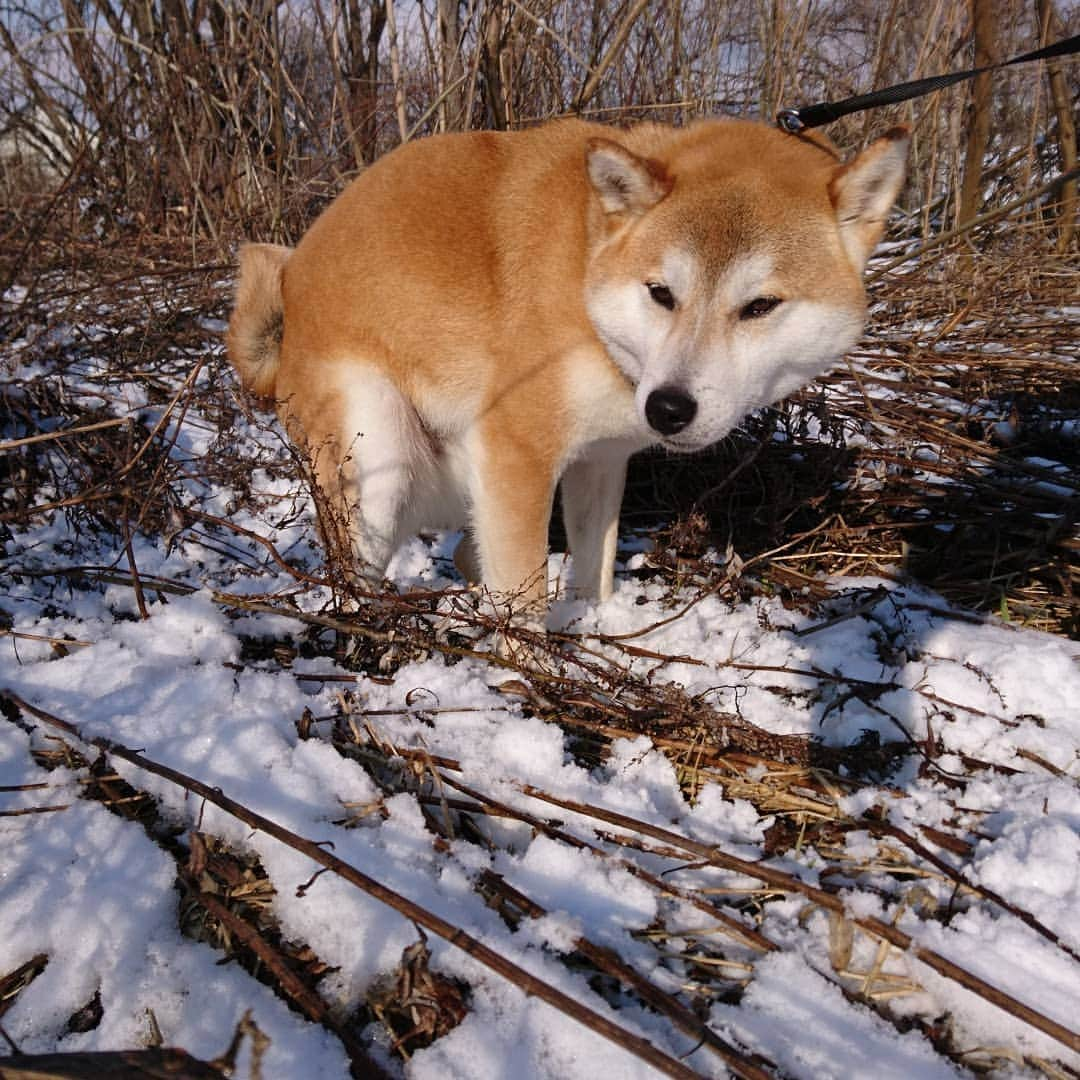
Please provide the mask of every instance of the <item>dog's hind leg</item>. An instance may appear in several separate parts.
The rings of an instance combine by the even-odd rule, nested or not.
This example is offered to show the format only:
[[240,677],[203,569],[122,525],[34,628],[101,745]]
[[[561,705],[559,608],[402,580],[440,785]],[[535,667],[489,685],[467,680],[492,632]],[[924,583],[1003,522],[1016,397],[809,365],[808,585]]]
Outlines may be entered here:
[[612,593],[620,507],[625,483],[627,458],[625,451],[616,449],[593,451],[589,457],[573,462],[565,471],[561,480],[561,494],[564,520],[570,550],[573,558],[572,569],[575,597],[604,600]]
[[418,476],[430,467],[431,452],[427,436],[412,406],[387,376],[370,367],[350,367],[344,377],[344,408],[340,432],[340,500],[347,519],[347,530],[357,570],[370,580],[380,581],[397,547],[417,524],[412,520]]

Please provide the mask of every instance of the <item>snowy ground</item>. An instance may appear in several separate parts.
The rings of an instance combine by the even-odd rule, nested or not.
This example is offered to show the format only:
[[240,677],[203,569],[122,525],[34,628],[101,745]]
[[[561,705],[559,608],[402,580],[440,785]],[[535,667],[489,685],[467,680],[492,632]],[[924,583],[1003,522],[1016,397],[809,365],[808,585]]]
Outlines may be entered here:
[[[636,573],[648,555],[628,536],[615,598],[599,607],[558,603],[552,618],[656,687],[778,735],[812,736],[826,747],[915,741],[890,774],[817,783],[798,813],[761,798],[773,764],[747,763],[701,786],[646,738],[616,739],[603,763],[584,759],[566,729],[540,718],[528,695],[499,689],[507,673],[472,656],[451,664],[437,652],[346,683],[303,677],[351,674],[323,649],[278,660],[271,646],[313,640],[311,627],[285,617],[230,608],[214,590],[294,602],[313,613],[328,599],[317,586],[301,590],[256,542],[214,529],[133,536],[131,555],[145,585],[148,618],[141,618],[122,536],[75,534],[59,512],[8,534],[0,604],[11,632],[0,641],[0,684],[33,706],[193,777],[305,838],[332,843],[334,854],[705,1076],[728,1074],[720,1058],[574,957],[578,937],[614,950],[639,973],[692,1007],[730,1045],[762,1055],[765,1074],[812,1078],[957,1076],[989,1065],[997,1075],[1056,1075],[1080,1068],[1080,1035],[1064,1041],[870,936],[803,896],[670,850],[640,851],[613,844],[608,834],[634,834],[524,794],[523,786],[630,817],[829,889],[853,916],[876,916],[1062,1027],[1080,1031],[1080,646],[1067,640],[961,615],[932,594],[887,580],[836,580],[831,601],[804,611],[763,593],[740,603]],[[221,1053],[246,1009],[270,1041],[262,1065],[267,1077],[347,1076],[343,1044],[208,944],[183,936],[175,855],[137,822],[80,795],[85,769],[41,766],[56,730],[12,709],[0,732],[0,978],[43,953],[46,967],[0,1010],[0,1026],[23,1053],[145,1047],[158,1039],[208,1060]],[[285,940],[304,943],[329,969],[317,991],[346,1026],[376,979],[395,972],[419,932],[408,919],[329,872],[298,894],[317,868],[309,858],[166,780],[113,758],[108,764],[156,802],[170,835],[195,828],[258,860],[276,891],[270,910]],[[654,1068],[431,934],[431,969],[467,984],[465,1019],[403,1066],[414,1078],[653,1076]],[[268,538],[297,565],[318,568],[309,509],[292,481],[273,467],[282,450],[265,432],[239,424],[229,444],[256,459],[253,515],[210,467],[223,444],[212,419],[150,396],[137,373],[119,381],[89,350],[68,376],[70,393],[99,396],[112,414],[162,424],[186,501]],[[421,775],[397,789],[329,739],[330,721],[301,738],[299,720],[344,715],[384,745],[425,749],[450,777],[597,846],[583,850],[510,818],[473,815],[474,831],[437,804],[456,793]],[[392,568],[400,587],[453,587],[447,536],[410,543]],[[718,905],[779,947],[767,953],[749,946],[691,904],[628,872],[624,859]],[[490,870],[549,912],[511,928],[476,889]],[[781,822],[838,822],[830,843],[771,842]],[[942,864],[860,823],[874,810]],[[386,1030],[374,1022],[357,1034],[395,1072]],[[214,357],[195,386],[230,385]],[[456,822],[451,839],[438,837],[424,811]],[[600,638],[637,632],[632,657]],[[97,996],[97,1025],[70,1022]],[[567,568],[553,556],[553,581]]]

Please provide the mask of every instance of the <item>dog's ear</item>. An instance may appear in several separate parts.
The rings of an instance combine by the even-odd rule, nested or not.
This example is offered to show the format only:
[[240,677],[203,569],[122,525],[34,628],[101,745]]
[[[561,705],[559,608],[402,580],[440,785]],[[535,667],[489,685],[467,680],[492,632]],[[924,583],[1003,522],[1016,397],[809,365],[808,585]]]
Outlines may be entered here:
[[904,181],[910,134],[908,127],[899,126],[892,129],[846,164],[839,167],[830,181],[829,192],[836,212],[842,240],[852,262],[861,270],[882,234],[887,217]]
[[589,178],[605,212],[609,214],[626,213],[634,214],[643,212],[656,204],[671,190],[672,182],[658,163],[650,159],[641,158],[614,141],[603,138],[591,138],[587,145],[586,161]]

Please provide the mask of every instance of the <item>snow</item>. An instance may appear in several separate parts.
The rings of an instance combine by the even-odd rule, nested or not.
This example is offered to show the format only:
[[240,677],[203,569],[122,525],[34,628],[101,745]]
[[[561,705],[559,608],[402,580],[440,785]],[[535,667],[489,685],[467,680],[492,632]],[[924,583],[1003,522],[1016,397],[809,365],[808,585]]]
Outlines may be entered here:
[[[318,716],[333,710],[335,690],[298,680],[295,671],[237,670],[238,630],[206,591],[153,603],[149,621],[114,621],[105,607],[70,620],[19,617],[18,628],[94,641],[57,659],[41,644],[7,642],[0,662],[3,684],[39,706],[200,779],[303,836],[333,840],[336,854],[579,997],[593,994],[558,962],[581,934],[652,965],[632,936],[661,916],[661,898],[645,883],[595,855],[513,826],[493,854],[460,841],[440,856],[412,794],[384,799],[385,816],[361,828],[340,830],[343,806],[378,802],[380,792],[365,771],[324,742],[299,740],[294,723],[306,706]],[[1070,643],[992,623],[974,626],[909,606],[935,599],[915,589],[846,582],[837,602],[873,587],[882,597],[869,611],[801,638],[762,625],[806,629],[810,622],[769,600],[731,610],[714,598],[635,640],[651,650],[695,657],[702,665],[670,664],[667,674],[768,729],[846,742],[868,727],[891,739],[894,724],[866,704],[833,711],[810,693],[811,678],[760,667],[823,671],[894,686],[875,701],[919,738],[928,722],[951,754],[968,753],[1024,771],[976,781],[966,792],[966,811],[983,816],[971,877],[1035,915],[1075,948],[1080,946],[1080,799],[1074,782],[1049,775],[1015,755],[1023,747],[1068,772],[1080,747],[1080,677]],[[267,1066],[275,1076],[345,1076],[344,1055],[322,1028],[305,1023],[236,968],[218,969],[211,950],[179,936],[173,862],[135,825],[77,798],[72,776],[28,765],[28,735],[7,723],[0,730],[4,783],[48,782],[50,790],[4,794],[5,809],[71,801],[67,811],[1,819],[0,970],[9,971],[41,951],[51,956],[48,968],[14,1003],[4,1027],[24,1050],[116,1047],[144,1042],[148,1007],[169,1043],[212,1057],[222,1049],[244,1003],[272,1040]],[[497,674],[473,659],[451,666],[435,657],[402,667],[390,683],[362,682],[355,688],[369,709],[414,704],[413,710],[377,721],[383,738],[458,759],[467,780],[498,798],[545,812],[519,792],[522,783],[649,821],[736,852],[760,850],[764,821],[748,802],[730,802],[714,784],[689,805],[671,763],[644,738],[617,741],[604,768],[592,773],[573,762],[561,730],[527,715],[497,690]],[[759,960],[740,1006],[714,1006],[712,1021],[796,1076],[853,1076],[885,1060],[895,1076],[952,1076],[954,1069],[913,1032],[903,1036],[875,1014],[851,1005],[814,967],[814,948],[796,935],[796,948]],[[392,971],[417,932],[400,916],[327,874],[299,899],[295,889],[314,873],[308,859],[157,778],[117,762],[131,783],[155,796],[169,816],[257,854],[278,889],[273,908],[287,936],[307,942],[337,972],[320,988],[340,1010],[354,1005],[377,974]],[[470,1015],[461,1026],[412,1059],[409,1076],[587,1076],[605,1063],[620,1076],[649,1075],[648,1068],[437,942],[434,963],[474,985]],[[1003,912],[969,908],[944,928],[919,923],[920,940],[1067,1025],[1080,994],[1079,966]],[[1077,1057],[930,973],[920,979],[973,1040],[1076,1063]],[[548,919],[512,933],[478,900],[471,883],[486,865],[549,910]],[[877,801],[906,824],[942,825],[949,807],[937,780],[905,775],[906,793],[861,790],[859,811]],[[657,612],[635,601],[653,587],[625,580],[608,606],[574,611],[580,627],[625,631],[654,623]],[[107,1018],[91,1033],[67,1034],[64,1021],[98,990]],[[669,1037],[648,1013],[627,1004],[614,1015],[663,1045]],[[887,624],[903,641],[890,667],[873,635]],[[416,689],[438,703],[439,713],[417,716]],[[766,919],[787,934],[798,921],[778,911]],[[567,827],[592,839],[593,826],[568,813]],[[927,694],[957,703],[951,720]],[[1017,722],[1005,734],[993,715]]]
[[[6,821],[0,851],[0,939],[4,944],[1,964],[6,972],[42,952],[50,957],[44,972],[27,987],[3,1021],[6,1032],[25,1053],[44,1052],[59,1047],[71,1051],[140,1046],[148,1042],[150,1013],[171,1044],[181,1045],[197,1056],[214,1057],[227,1045],[237,1018],[234,1003],[243,1000],[259,1025],[276,1033],[265,1063],[273,1075],[344,1075],[346,1057],[332,1035],[295,1017],[273,993],[234,968],[221,968],[211,951],[182,938],[176,920],[175,864],[134,826],[95,804],[75,800],[67,811]],[[102,1022],[93,1032],[69,1034],[66,1021],[97,992],[105,1006]],[[3,736],[5,766],[21,733],[8,727]],[[56,775],[33,769],[21,775],[56,781]]]
[[[479,659],[431,655],[349,685],[357,720],[384,742],[457,761],[461,781],[525,813],[556,820],[581,848],[509,819],[484,820],[485,844],[459,836],[438,843],[412,790],[387,795],[360,762],[332,746],[320,721],[306,740],[296,726],[306,709],[318,719],[340,711],[342,684],[302,676],[349,674],[329,656],[250,659],[245,643],[301,634],[288,616],[231,612],[214,590],[271,598],[296,585],[254,542],[222,555],[213,531],[174,543],[138,535],[132,553],[140,573],[193,587],[185,596],[146,588],[149,619],[143,619],[127,584],[60,584],[27,573],[53,564],[72,539],[59,515],[7,538],[3,605],[14,633],[0,640],[0,684],[36,706],[191,776],[301,836],[333,844],[334,854],[619,1024],[708,1076],[726,1076],[722,1063],[628,994],[599,993],[571,955],[580,936],[612,950],[669,992],[682,993],[699,975],[682,951],[691,942],[720,938],[709,916],[630,872],[621,859],[723,905],[759,886],[748,876],[607,843],[599,832],[625,832],[527,796],[524,786],[622,814],[816,882],[829,862],[810,845],[767,856],[767,834],[778,818],[711,781],[691,796],[676,762],[644,737],[616,739],[602,766],[580,763],[571,736],[501,687],[506,672]],[[919,746],[891,776],[835,793],[837,816],[877,815],[925,843],[968,882],[1027,912],[1074,951],[1080,950],[1080,648],[1074,643],[989,619],[971,621],[919,586],[876,578],[837,580],[824,608],[807,616],[766,595],[734,604],[716,595],[676,594],[638,574],[647,543],[628,535],[615,595],[603,605],[557,601],[550,625],[573,629],[592,650],[775,735],[811,735],[828,747],[909,738]],[[209,1059],[221,1053],[246,1008],[269,1038],[264,1074],[298,1079],[349,1075],[341,1043],[209,946],[181,935],[175,859],[140,825],[80,796],[84,769],[40,767],[31,751],[50,748],[50,729],[29,717],[0,723],[0,811],[63,808],[0,818],[0,977],[44,952],[50,961],[3,1014],[3,1029],[23,1051],[118,1049],[148,1044],[151,1014],[166,1043]],[[767,956],[730,946],[746,987],[707,1009],[713,1030],[797,1077],[952,1077],[964,1073],[923,1036],[844,996],[829,954],[829,919],[792,894],[759,901],[760,930],[781,947]],[[351,1017],[376,979],[394,972],[418,930],[400,914],[330,873],[317,877],[312,860],[160,777],[114,758],[109,765],[155,800],[165,822],[181,831],[198,829],[259,860],[276,890],[271,909],[285,939],[306,943],[331,970],[317,987],[337,1017]],[[914,938],[1063,1025],[1076,1025],[1080,964],[1029,924],[934,870],[914,875],[930,917],[881,869],[882,840],[856,829],[841,844],[843,863],[865,889],[842,882],[847,910],[893,920]],[[656,1074],[633,1055],[508,983],[444,940],[429,937],[433,969],[470,986],[466,1019],[398,1069],[412,1079],[645,1077]],[[951,1017],[958,1047],[1000,1050],[999,1075],[1034,1075],[1023,1054],[1080,1069],[1080,1056],[907,956],[892,952],[881,970],[906,990],[891,1003],[899,1019]],[[253,449],[252,483],[263,512],[236,512],[235,521],[300,558],[314,557],[311,509],[292,481],[265,467],[269,442],[254,429],[237,433]],[[401,590],[455,585],[448,562],[454,536],[410,541],[390,568]],[[474,889],[482,872],[493,871],[548,912],[511,928]],[[180,425],[172,453],[194,463],[215,453],[212,428],[192,409]],[[154,425],[164,416],[137,381],[111,385],[110,409]],[[108,540],[85,538],[70,563],[127,568],[127,555]],[[189,492],[206,511],[230,516],[234,493],[220,482],[193,477]],[[67,1020],[98,993],[104,1010],[98,1027],[74,1034]],[[874,967],[877,942],[858,938],[848,966],[864,975]],[[970,840],[970,858],[936,846],[927,827]],[[651,656],[626,657],[605,636],[626,635]],[[297,597],[299,611],[317,611],[326,594],[312,588]],[[566,578],[564,558],[552,556],[551,578]],[[386,1049],[387,1035],[369,1029],[362,1037]],[[97,394],[92,368],[79,392]]]
[[893,1028],[870,1013],[849,1007],[838,988],[829,983],[794,953],[781,953],[767,957],[757,963],[754,979],[740,1007],[715,1006],[711,1020],[771,1056],[788,1074],[834,1080],[866,1076],[891,1080],[955,1080],[960,1072],[935,1055],[925,1042],[912,1034],[898,1036]]

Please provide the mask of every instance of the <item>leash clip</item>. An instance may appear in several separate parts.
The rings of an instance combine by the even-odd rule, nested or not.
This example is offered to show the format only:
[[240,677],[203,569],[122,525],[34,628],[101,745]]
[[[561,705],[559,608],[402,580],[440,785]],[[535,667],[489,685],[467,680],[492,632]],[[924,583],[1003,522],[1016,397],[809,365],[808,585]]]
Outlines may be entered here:
[[790,108],[779,111],[776,116],[776,123],[782,130],[790,134],[797,134],[805,129],[805,124],[799,114],[799,110]]

